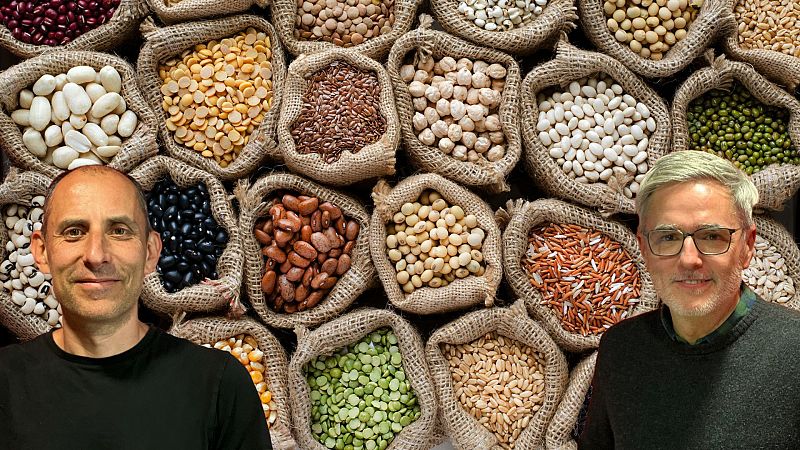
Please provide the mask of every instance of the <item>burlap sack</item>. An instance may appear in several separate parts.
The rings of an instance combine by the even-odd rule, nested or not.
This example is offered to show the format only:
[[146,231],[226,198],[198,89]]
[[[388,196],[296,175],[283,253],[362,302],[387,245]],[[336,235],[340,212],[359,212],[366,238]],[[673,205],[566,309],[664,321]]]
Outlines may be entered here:
[[726,0],[705,0],[697,17],[688,27],[686,36],[671,47],[660,62],[642,57],[627,45],[617,41],[607,25],[607,19],[603,10],[604,0],[578,0],[578,5],[582,28],[594,46],[604,53],[614,58],[639,75],[649,78],[663,78],[673,75],[685,67],[701,54],[718,36],[725,36],[730,30],[732,11],[726,7]]
[[[756,99],[766,104],[784,108],[790,112],[788,131],[795,152],[800,144],[800,101],[767,80],[748,64],[729,60],[722,55],[714,59],[710,51],[705,55],[710,65],[695,72],[679,87],[675,94],[672,106],[673,128],[673,151],[692,150],[688,133],[687,110],[692,101],[713,89],[729,89],[734,81],[741,83]],[[800,166],[791,164],[773,164],[749,176],[759,191],[759,202],[755,205],[755,209],[781,210],[785,202],[795,194],[800,186]]]
[[[290,64],[284,89],[284,97],[277,129],[279,146],[282,157],[289,169],[320,182],[336,186],[342,186],[395,173],[395,154],[400,142],[400,131],[390,78],[381,64],[352,49],[331,48],[311,55],[300,55]],[[300,114],[303,106],[303,97],[308,85],[306,78],[330,65],[334,61],[343,61],[359,69],[371,71],[376,74],[380,85],[379,109],[386,122],[386,130],[378,141],[364,147],[355,154],[345,150],[335,162],[328,163],[320,153],[301,154],[297,152],[294,139],[291,134],[292,125]]]
[[[521,153],[521,141],[519,131],[519,92],[521,80],[519,66],[513,57],[492,48],[480,47],[442,32],[430,30],[430,17],[423,15],[420,19],[421,24],[419,28],[406,34],[395,42],[389,56],[387,68],[392,80],[406,150],[412,162],[426,172],[436,173],[464,185],[482,187],[495,191],[508,191],[509,187],[505,179],[518,161]],[[400,68],[408,61],[407,56],[412,56],[414,60],[450,56],[456,59],[463,57],[501,64],[507,69],[506,82],[503,92],[499,115],[506,140],[506,155],[495,163],[483,159],[478,163],[460,161],[444,153],[437,147],[424,145],[418,138],[413,126],[412,121],[415,111],[407,84],[400,76]]]
[[125,101],[128,109],[134,112],[138,118],[137,127],[131,136],[123,140],[120,152],[110,161],[109,166],[124,172],[128,172],[145,159],[157,153],[155,116],[135,82],[136,76],[132,66],[119,57],[102,53],[86,51],[63,51],[50,52],[24,61],[0,73],[0,103],[3,107],[0,111],[0,145],[7,153],[12,164],[26,170],[33,170],[51,177],[56,176],[64,170],[44,163],[27,149],[22,140],[22,129],[10,119],[10,113],[18,108],[19,92],[24,89],[29,89],[44,74],[56,75],[67,72],[70,68],[80,65],[88,65],[98,70],[107,65],[113,66],[122,77],[122,87],[121,94]]
[[[40,195],[45,195],[51,179],[36,172],[26,172],[18,173],[13,167],[9,172],[5,180],[0,186],[0,209],[3,213],[0,217],[5,221],[5,210],[7,205],[18,204],[30,206],[30,202],[33,197]],[[29,340],[52,329],[46,320],[35,314],[28,315],[21,312],[20,308],[11,299],[11,293],[0,285],[0,323],[21,340]],[[5,261],[9,254],[5,244],[10,240],[4,224],[0,224],[0,262]]]
[[[770,243],[785,260],[784,264],[780,269],[784,274],[785,278],[791,280],[795,289],[795,294],[783,305],[791,309],[800,310],[800,252],[794,238],[785,227],[773,219],[767,216],[754,216],[757,234]],[[773,266],[774,271],[778,269]]]
[[573,224],[604,233],[626,250],[638,270],[641,282],[639,302],[629,308],[627,316],[630,317],[654,309],[659,305],[650,276],[645,267],[634,233],[620,223],[602,217],[591,210],[553,199],[545,199],[531,202],[521,200],[509,201],[505,210],[498,211],[498,215],[508,223],[503,235],[503,251],[507,280],[516,296],[525,299],[528,310],[533,318],[539,321],[553,338],[565,351],[580,352],[597,348],[600,340],[600,335],[583,335],[566,331],[561,325],[561,321],[548,305],[543,304],[543,294],[530,283],[527,270],[521,264],[529,246],[528,234],[532,228],[552,223],[563,224]]
[[[180,24],[156,29],[150,19],[146,20],[141,27],[145,42],[140,51],[137,63],[138,79],[141,88],[154,111],[162,144],[169,155],[214,175],[223,180],[231,180],[245,177],[258,168],[268,158],[274,159],[278,158],[275,131],[279,113],[286,68],[283,51],[278,36],[271,24],[261,17],[249,15],[239,15],[218,19]],[[254,131],[236,159],[224,169],[213,159],[204,157],[197,152],[175,142],[173,133],[166,128],[167,115],[162,106],[163,96],[160,91],[162,81],[159,75],[159,65],[164,61],[176,56],[198,44],[233,36],[250,27],[269,35],[271,45],[272,61],[273,102],[261,125]]]
[[268,388],[278,408],[276,421],[269,429],[270,438],[273,448],[283,450],[292,450],[297,447],[291,433],[291,415],[287,382],[287,369],[288,363],[285,351],[276,337],[265,327],[254,320],[246,317],[237,320],[233,320],[220,317],[210,317],[197,319],[174,324],[168,333],[191,341],[197,344],[209,344],[213,346],[215,342],[242,334],[252,335],[259,344],[259,349],[264,352],[265,377]]
[[475,311],[461,317],[436,330],[426,343],[426,355],[435,384],[440,404],[441,419],[456,448],[465,449],[501,449],[496,436],[472,417],[455,396],[451,372],[442,350],[441,344],[468,344],[491,332],[513,339],[542,353],[546,358],[544,402],[515,442],[513,448],[522,450],[543,448],[546,429],[567,386],[568,370],[567,363],[563,353],[542,327],[528,316],[523,300],[519,300],[509,308],[495,308]]
[[[298,2],[294,0],[272,0],[273,23],[289,53],[295,56],[314,53],[331,48],[338,48],[332,42],[320,41],[300,40],[295,37],[294,33],[298,7]],[[423,2],[419,0],[394,0],[394,15],[395,19],[391,32],[367,39],[363,43],[349,47],[352,49],[371,58],[382,60],[389,51],[394,41],[411,29],[417,10]]]
[[141,184],[144,191],[149,192],[161,179],[170,178],[179,187],[184,188],[203,183],[206,187],[210,198],[212,215],[219,225],[228,232],[229,240],[216,265],[218,278],[213,280],[208,279],[170,294],[164,289],[160,275],[157,271],[145,277],[141,299],[148,308],[167,314],[173,314],[179,311],[192,312],[208,312],[231,306],[236,310],[240,293],[243,258],[238,223],[227,194],[223,185],[216,177],[192,166],[168,157],[159,155],[146,161],[129,174]]
[[317,356],[332,354],[360,340],[367,334],[379,329],[387,327],[392,329],[397,338],[399,348],[403,358],[403,368],[414,392],[421,409],[421,416],[396,435],[386,450],[426,450],[432,447],[437,410],[437,404],[434,386],[425,356],[421,337],[417,331],[408,321],[389,311],[370,308],[361,308],[326,323],[311,332],[302,326],[295,329],[298,337],[297,347],[289,363],[289,381],[294,434],[300,448],[307,450],[324,450],[325,447],[315,440],[311,433],[311,418],[310,389],[303,371],[303,366]]
[[[374,283],[375,270],[370,259],[369,249],[370,227],[369,216],[364,207],[354,199],[341,193],[324,187],[295,175],[278,173],[261,177],[249,188],[243,181],[236,189],[240,207],[239,228],[241,232],[245,263],[244,270],[244,287],[254,310],[268,325],[281,328],[293,328],[299,325],[310,327],[326,322],[342,313],[362,293]],[[351,268],[343,275],[320,303],[312,308],[290,314],[275,312],[266,302],[261,286],[261,279],[266,271],[260,245],[253,235],[253,231],[256,221],[267,214],[270,206],[267,202],[276,192],[282,190],[296,191],[300,194],[317,196],[323,201],[328,201],[340,208],[346,217],[356,220],[361,228],[351,255],[352,263]]]
[[601,214],[608,216],[618,213],[634,213],[634,199],[627,198],[622,191],[634,176],[611,178],[608,183],[582,184],[568,177],[562,170],[539,139],[537,128],[539,113],[537,94],[550,87],[565,85],[574,80],[599,72],[604,72],[613,78],[624,90],[638,101],[646,104],[657,125],[656,131],[649,135],[648,156],[647,161],[649,165],[669,151],[670,135],[670,117],[665,101],[640,78],[622,65],[618,60],[602,54],[578,49],[562,39],[557,45],[555,58],[536,67],[526,75],[521,87],[522,109],[521,124],[525,147],[524,161],[528,172],[550,195],[598,209]]
[[133,33],[140,22],[148,13],[147,3],[143,0],[122,0],[110,20],[104,24],[81,35],[72,41],[62,46],[52,46],[28,44],[14,38],[9,29],[4,26],[0,26],[0,46],[22,58],[28,58],[56,50],[90,50],[101,51],[110,50],[122,44]]
[[431,0],[430,7],[432,13],[442,28],[452,35],[475,43],[479,45],[518,55],[530,54],[539,49],[549,39],[555,36],[562,31],[567,32],[574,28],[578,19],[574,0],[549,0],[541,15],[535,17],[531,22],[507,31],[490,31],[478,26],[464,14],[458,10],[460,0]]
[[[416,314],[436,314],[464,309],[480,304],[492,307],[503,272],[500,231],[488,204],[467,189],[436,174],[422,174],[406,178],[392,188],[383,180],[378,182],[372,193],[375,207],[371,220],[370,245],[371,256],[385,290],[392,305],[402,310]],[[485,274],[481,276],[470,275],[439,288],[425,287],[419,288],[409,295],[403,291],[397,281],[395,266],[388,258],[386,244],[386,225],[405,202],[415,202],[423,191],[429,189],[436,191],[451,205],[460,205],[467,214],[474,214],[478,222],[478,226],[484,230],[485,236],[481,249],[484,258]]]
[[577,450],[577,442],[575,441],[574,430],[580,417],[580,412],[592,382],[597,355],[596,351],[579,362],[571,371],[568,385],[555,413],[547,428],[545,446],[546,450]]
[[163,22],[167,24],[172,24],[180,22],[187,22],[247,12],[251,6],[256,6],[260,8],[265,8],[270,4],[270,0],[228,0],[223,2],[212,0],[182,0],[176,4],[170,5],[164,0],[145,0],[150,10]]
[[[786,86],[789,92],[794,92],[800,82],[800,58],[795,57],[781,52],[756,48],[750,49],[743,48],[739,43],[738,21],[732,13],[729,19],[733,23],[729,26],[732,30],[722,41],[724,52],[733,59],[751,64],[760,73],[775,82]],[[727,8],[733,11],[739,0],[727,0]]]

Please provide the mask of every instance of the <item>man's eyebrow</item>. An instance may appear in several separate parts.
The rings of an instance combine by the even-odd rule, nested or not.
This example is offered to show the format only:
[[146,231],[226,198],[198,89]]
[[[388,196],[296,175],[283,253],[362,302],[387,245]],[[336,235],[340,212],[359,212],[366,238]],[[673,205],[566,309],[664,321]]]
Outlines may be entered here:
[[[677,230],[681,229],[675,224],[660,224],[653,228],[656,230],[661,230],[666,231]],[[717,223],[702,223],[695,229],[718,228],[723,227]]]
[[[105,220],[105,225],[118,224],[123,224],[135,230],[139,230],[139,226],[132,217],[125,215],[120,216],[116,216],[110,217]],[[58,223],[56,227],[57,231],[62,231],[67,228],[75,226],[84,227],[88,226],[88,221],[84,219],[74,218],[67,218]]]

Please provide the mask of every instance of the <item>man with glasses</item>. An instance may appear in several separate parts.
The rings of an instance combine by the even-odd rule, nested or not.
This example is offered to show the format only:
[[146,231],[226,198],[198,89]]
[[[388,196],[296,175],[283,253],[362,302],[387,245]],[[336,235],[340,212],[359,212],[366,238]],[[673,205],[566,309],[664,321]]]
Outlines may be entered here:
[[665,449],[800,448],[800,314],[782,306],[765,302],[741,282],[741,274],[753,255],[756,230],[751,211],[759,196],[751,181],[727,161],[705,152],[684,151],[672,153],[658,160],[642,182],[635,204],[639,220],[637,239],[657,293],[664,305],[659,309],[625,320],[608,330],[601,339],[586,426],[579,442],[580,449]]

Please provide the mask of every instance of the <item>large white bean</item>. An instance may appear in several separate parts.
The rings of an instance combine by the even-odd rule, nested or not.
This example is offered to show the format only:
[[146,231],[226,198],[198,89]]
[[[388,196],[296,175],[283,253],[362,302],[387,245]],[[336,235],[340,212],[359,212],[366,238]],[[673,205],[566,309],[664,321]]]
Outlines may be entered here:
[[93,116],[97,118],[101,118],[107,115],[116,109],[122,99],[120,95],[114,92],[109,92],[97,99],[97,100],[91,108],[90,113]]
[[100,123],[100,126],[107,135],[114,135],[117,131],[120,118],[117,114],[110,114],[104,117],[103,117]]
[[79,157],[79,152],[72,148],[68,146],[63,146],[54,150],[52,156],[53,160],[53,164],[57,167],[63,169],[67,169],[72,162]]
[[106,89],[101,85],[97,83],[89,83],[84,87],[88,95],[94,104],[97,100],[107,93]]
[[104,66],[99,73],[100,82],[107,92],[113,92],[120,93],[122,84],[121,80],[121,76],[115,68],[111,66]]
[[88,139],[93,145],[98,147],[108,145],[108,136],[102,128],[98,125],[94,123],[87,123],[81,131]]
[[32,128],[28,128],[23,134],[23,142],[26,147],[31,153],[40,158],[45,156],[47,151],[47,146],[40,132]]
[[69,69],[66,75],[69,82],[77,84],[82,84],[91,82],[95,81],[96,76],[97,74],[94,68],[89,66],[76,66],[70,69]]
[[110,145],[106,146],[102,146],[98,147],[94,150],[96,154],[104,158],[112,158],[120,151],[120,146],[114,145]]
[[16,109],[11,114],[11,118],[17,125],[25,127],[30,126],[30,109]]
[[69,170],[72,170],[78,167],[90,165],[99,165],[102,163],[95,160],[87,158],[77,158],[70,163],[68,167]]
[[92,107],[92,103],[90,98],[84,88],[77,84],[70,82],[65,84],[62,90],[67,104],[71,112],[74,114],[82,115],[88,113]]
[[128,137],[132,135],[135,130],[137,125],[138,119],[136,115],[133,111],[127,110],[121,115],[117,129],[117,134],[122,137]]
[[61,127],[57,125],[51,125],[45,130],[44,137],[44,141],[47,147],[53,147],[57,146],[63,142],[63,136]]
[[19,107],[25,109],[29,109],[32,103],[32,101],[35,95],[32,91],[27,89],[22,89],[19,94]]
[[63,91],[58,91],[53,94],[51,100],[51,104],[53,113],[53,117],[63,122],[64,121],[68,120],[71,113],[71,111],[66,101]]
[[51,119],[51,108],[50,103],[46,97],[38,96],[33,99],[30,111],[29,118],[30,126],[39,131],[43,131],[49,124]]
[[64,136],[64,141],[66,145],[77,151],[81,153],[88,151],[91,147],[91,142],[84,134],[76,130],[72,130],[67,132]]

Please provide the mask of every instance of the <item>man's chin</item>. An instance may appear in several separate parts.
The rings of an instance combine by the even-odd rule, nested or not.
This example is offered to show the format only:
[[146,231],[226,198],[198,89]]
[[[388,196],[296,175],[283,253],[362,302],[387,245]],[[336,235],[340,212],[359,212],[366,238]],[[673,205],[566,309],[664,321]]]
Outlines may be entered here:
[[697,317],[706,315],[713,311],[715,305],[712,298],[702,297],[699,294],[688,299],[680,296],[670,296],[662,298],[662,300],[666,306],[668,306],[672,315],[676,315],[690,317]]

